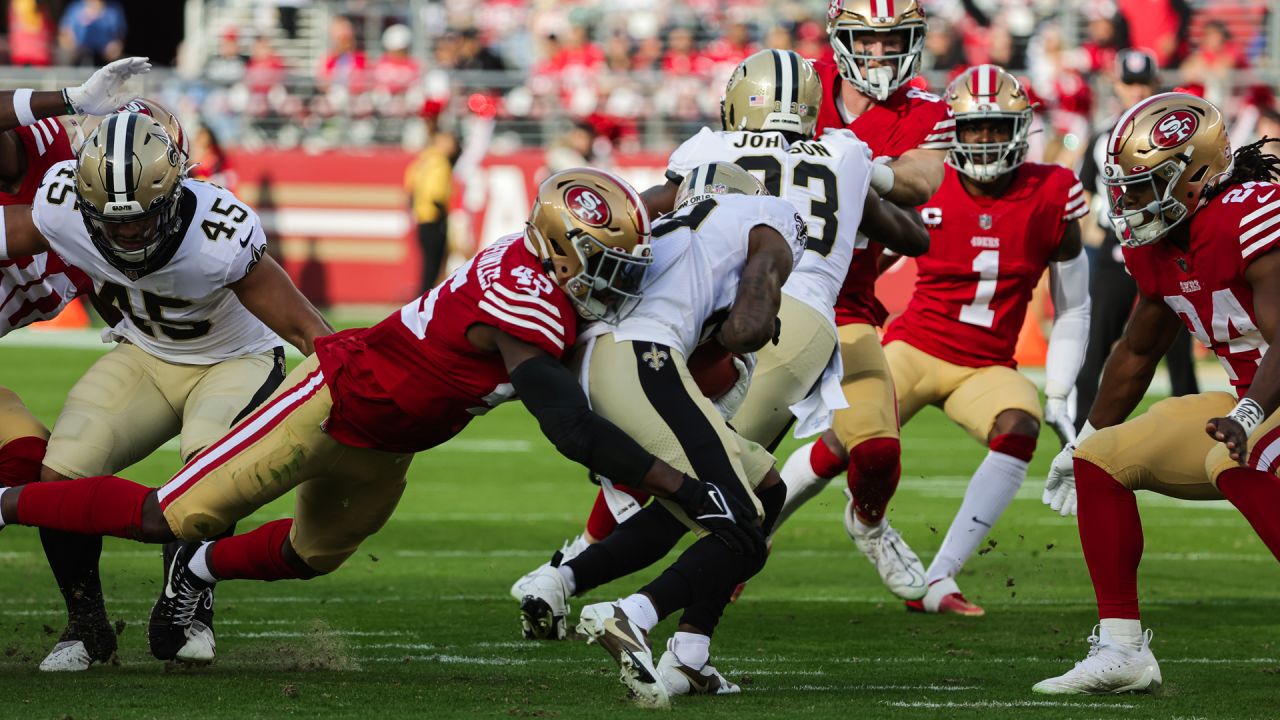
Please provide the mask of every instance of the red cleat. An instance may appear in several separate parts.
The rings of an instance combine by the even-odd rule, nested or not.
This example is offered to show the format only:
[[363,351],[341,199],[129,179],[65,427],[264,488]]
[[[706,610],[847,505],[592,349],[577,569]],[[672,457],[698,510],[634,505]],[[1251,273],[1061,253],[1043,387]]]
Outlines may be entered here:
[[936,581],[930,585],[925,597],[918,600],[910,600],[905,602],[906,609],[910,612],[933,614],[950,614],[971,617],[979,617],[985,615],[984,609],[966,599],[955,584],[954,580],[948,578],[941,581]]

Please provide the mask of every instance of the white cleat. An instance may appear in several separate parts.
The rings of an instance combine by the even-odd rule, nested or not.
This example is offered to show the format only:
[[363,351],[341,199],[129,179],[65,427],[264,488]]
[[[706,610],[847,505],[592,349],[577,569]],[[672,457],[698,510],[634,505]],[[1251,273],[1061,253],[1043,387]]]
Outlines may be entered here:
[[190,627],[186,628],[187,642],[178,652],[174,659],[181,662],[196,664],[208,664],[214,660],[216,652],[216,643],[213,631],[205,625],[199,621],[193,621]]
[[523,638],[530,639],[562,640],[566,637],[570,607],[569,601],[570,591],[564,577],[557,568],[545,564],[530,574],[522,586],[524,593],[520,600],[520,609]]
[[83,642],[77,640],[58,642],[39,666],[39,670],[43,672],[81,672],[89,669],[92,660]]
[[668,649],[661,657],[657,667],[659,676],[671,695],[711,695],[734,694],[741,691],[739,686],[729,681],[713,667],[709,663],[698,670],[681,663],[671,648],[674,641],[668,640]]
[[812,469],[810,457],[814,442],[810,442],[793,451],[781,468],[780,474],[787,489],[786,499],[774,527],[775,531],[800,507],[822,491],[832,479],[819,477]]
[[850,497],[844,512],[845,529],[859,550],[873,564],[886,586],[896,595],[905,600],[917,600],[924,597],[928,589],[924,567],[919,558],[886,519],[869,531],[860,531],[855,522],[853,504]]
[[578,633],[586,636],[588,643],[597,643],[611,654],[620,667],[620,680],[630,691],[638,705],[653,708],[668,708],[670,704],[670,693],[654,664],[652,653],[647,641],[647,634],[632,622],[617,602],[592,604],[583,608],[578,627]]
[[571,560],[586,549],[589,545],[582,534],[563,544],[561,549],[554,554],[552,560],[539,566],[517,580],[510,589],[510,596],[517,601],[521,601],[526,594],[526,586],[542,568],[552,567],[553,562],[557,565]]
[[1065,674],[1044,680],[1033,686],[1033,692],[1044,694],[1104,694],[1153,691],[1162,685],[1162,676],[1157,662],[1149,647],[1152,633],[1149,628],[1143,635],[1141,647],[1135,650],[1115,642],[1107,631],[1096,625],[1093,633],[1088,639],[1091,646],[1087,657]]

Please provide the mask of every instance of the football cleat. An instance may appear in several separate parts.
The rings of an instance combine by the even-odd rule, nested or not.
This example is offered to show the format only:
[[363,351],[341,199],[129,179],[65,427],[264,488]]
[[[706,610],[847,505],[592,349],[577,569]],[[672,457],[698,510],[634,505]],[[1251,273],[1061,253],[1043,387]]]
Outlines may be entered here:
[[[216,653],[216,642],[213,629],[214,609],[214,588],[210,587],[202,593],[199,604],[196,608],[186,644],[177,653],[174,659],[183,662],[201,664],[212,662]],[[181,540],[165,544],[164,552],[165,568],[171,564],[174,554],[184,544]]]
[[586,636],[588,643],[595,643],[607,650],[620,667],[620,680],[629,690],[638,704],[653,708],[667,708],[670,704],[669,692],[654,664],[652,653],[647,641],[647,634],[632,622],[617,602],[591,604],[583,608],[578,627],[578,633]]
[[985,614],[984,609],[965,598],[952,578],[946,578],[930,584],[924,597],[917,600],[909,600],[905,602],[907,610],[911,612],[934,614],[948,614],[972,617],[979,617]]
[[108,622],[104,608],[93,613],[89,617],[73,619],[61,635],[59,641],[39,665],[39,670],[45,672],[77,672],[87,670],[94,663],[106,663],[113,657],[117,648],[117,636]]
[[729,681],[708,663],[698,670],[681,663],[672,649],[675,640],[668,640],[668,650],[663,653],[657,667],[659,677],[672,695],[710,695],[733,694],[741,691],[739,686]]
[[1076,664],[1073,669],[1060,676],[1043,680],[1032,687],[1033,692],[1044,694],[1104,694],[1153,691],[1162,685],[1162,676],[1157,662],[1149,647],[1152,633],[1149,629],[1143,633],[1141,647],[1135,649],[1116,643],[1105,629],[1095,625],[1094,632],[1088,639],[1091,647],[1086,658]]
[[[192,555],[201,545],[198,541],[185,544],[176,550],[169,564],[160,595],[152,609],[148,627],[148,640],[153,656],[161,660],[177,660],[178,653],[185,650],[188,643],[209,629],[203,623],[196,627],[196,614],[207,590],[212,589],[213,583],[206,582],[190,571],[188,564]],[[213,646],[211,635],[206,648],[199,640],[193,648],[192,657],[200,657],[205,651],[212,657]]]
[[564,578],[558,569],[549,565],[544,565],[531,573],[528,580],[522,583],[524,594],[520,601],[520,610],[523,638],[528,639],[562,640],[566,637],[570,607],[569,600],[570,592]]
[[510,590],[511,597],[517,601],[521,601],[526,594],[526,584],[531,581],[542,568],[549,567],[558,567],[561,563],[568,562],[586,549],[589,545],[582,534],[572,540],[565,542],[560,550],[554,553],[551,560],[523,576],[514,583]]
[[[844,522],[847,533],[859,550],[873,564],[885,585],[896,595],[905,600],[917,600],[925,596],[927,589],[924,566],[918,557],[886,519],[878,526],[867,532],[860,531],[854,521],[853,501],[849,499],[844,512]],[[849,494],[847,489],[845,493],[848,498]]]

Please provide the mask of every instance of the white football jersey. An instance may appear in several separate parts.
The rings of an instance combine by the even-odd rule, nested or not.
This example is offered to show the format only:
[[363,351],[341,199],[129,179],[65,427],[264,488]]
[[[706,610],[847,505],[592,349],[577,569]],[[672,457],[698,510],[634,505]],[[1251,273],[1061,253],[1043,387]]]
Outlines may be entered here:
[[151,355],[172,363],[207,365],[238,356],[266,351],[282,344],[279,337],[246,309],[226,286],[243,278],[265,253],[266,239],[258,216],[229,191],[209,183],[191,179],[183,180],[181,240],[171,258],[158,269],[134,279],[110,264],[92,242],[76,205],[74,160],[51,166],[31,208],[35,225],[62,258],[85,273],[92,282],[95,306],[111,326],[103,337],[131,342]]
[[784,287],[784,292],[818,310],[834,322],[834,305],[856,249],[866,247],[866,238],[858,233],[870,180],[870,149],[848,129],[828,130],[820,138],[789,143],[781,132],[715,131],[705,128],[681,145],[669,158],[667,178],[676,184],[695,167],[712,162],[730,161],[759,176],[771,193],[792,203],[807,223],[809,237],[806,250]]
[[778,231],[792,248],[794,262],[803,254],[806,240],[803,221],[790,203],[773,196],[722,195],[690,206],[655,220],[652,230],[653,264],[647,269],[642,285],[643,296],[636,307],[613,331],[618,340],[657,342],[681,351],[687,359],[699,342],[705,324],[728,310],[736,298],[741,272],[748,258],[749,233],[755,227],[765,225]]

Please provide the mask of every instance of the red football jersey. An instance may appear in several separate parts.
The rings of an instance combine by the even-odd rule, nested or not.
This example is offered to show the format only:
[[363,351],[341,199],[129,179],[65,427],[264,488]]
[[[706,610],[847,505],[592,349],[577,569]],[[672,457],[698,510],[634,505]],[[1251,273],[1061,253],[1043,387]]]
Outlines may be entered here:
[[[55,253],[49,252],[26,258],[0,261],[0,336],[36,321],[53,318],[77,295],[91,290],[91,283],[81,271],[68,265]],[[26,158],[26,167],[20,188],[14,193],[0,191],[0,206],[31,204],[49,168],[57,163],[74,158],[66,132],[58,120],[50,118],[40,120],[30,126],[21,126],[13,130],[22,143]]]
[[930,250],[916,259],[918,278],[908,308],[889,326],[883,342],[901,340],[937,358],[966,367],[1001,365],[1015,368],[1014,351],[1032,293],[1058,248],[1067,225],[1088,212],[1082,186],[1072,170],[1056,165],[1026,163],[1019,168],[1011,185],[1000,198],[973,197],[965,190],[956,171],[947,166],[940,190],[919,210],[930,232]]
[[1247,392],[1268,345],[1257,328],[1252,289],[1244,277],[1248,265],[1280,246],[1280,184],[1248,182],[1236,186],[1219,195],[1191,218],[1189,251],[1185,252],[1166,239],[1139,248],[1123,248],[1126,265],[1141,292],[1150,299],[1164,302],[1180,316],[1192,334],[1217,354],[1233,385],[1242,396]]
[[438,286],[371,328],[349,330],[316,340],[316,351],[334,402],[325,430],[346,445],[398,452],[416,452],[439,445],[456,435],[475,417],[515,396],[501,355],[477,350],[465,335],[473,324],[491,325],[562,360],[571,349],[576,338],[577,315],[568,297],[546,275],[539,260],[526,246],[521,235],[511,235],[487,247]]
[[[818,116],[818,133],[827,128],[848,128],[870,147],[874,156],[897,157],[912,149],[948,150],[954,143],[955,121],[949,106],[939,97],[910,85],[901,87],[884,102],[875,104],[863,114],[851,119],[847,117],[841,98],[843,80],[834,61],[816,61],[813,66],[823,83],[824,97]],[[875,296],[874,289],[877,273],[877,258],[882,254],[883,246],[870,241],[866,248],[855,253],[836,305],[836,321],[838,325],[861,323],[879,325],[887,318],[887,312]]]

